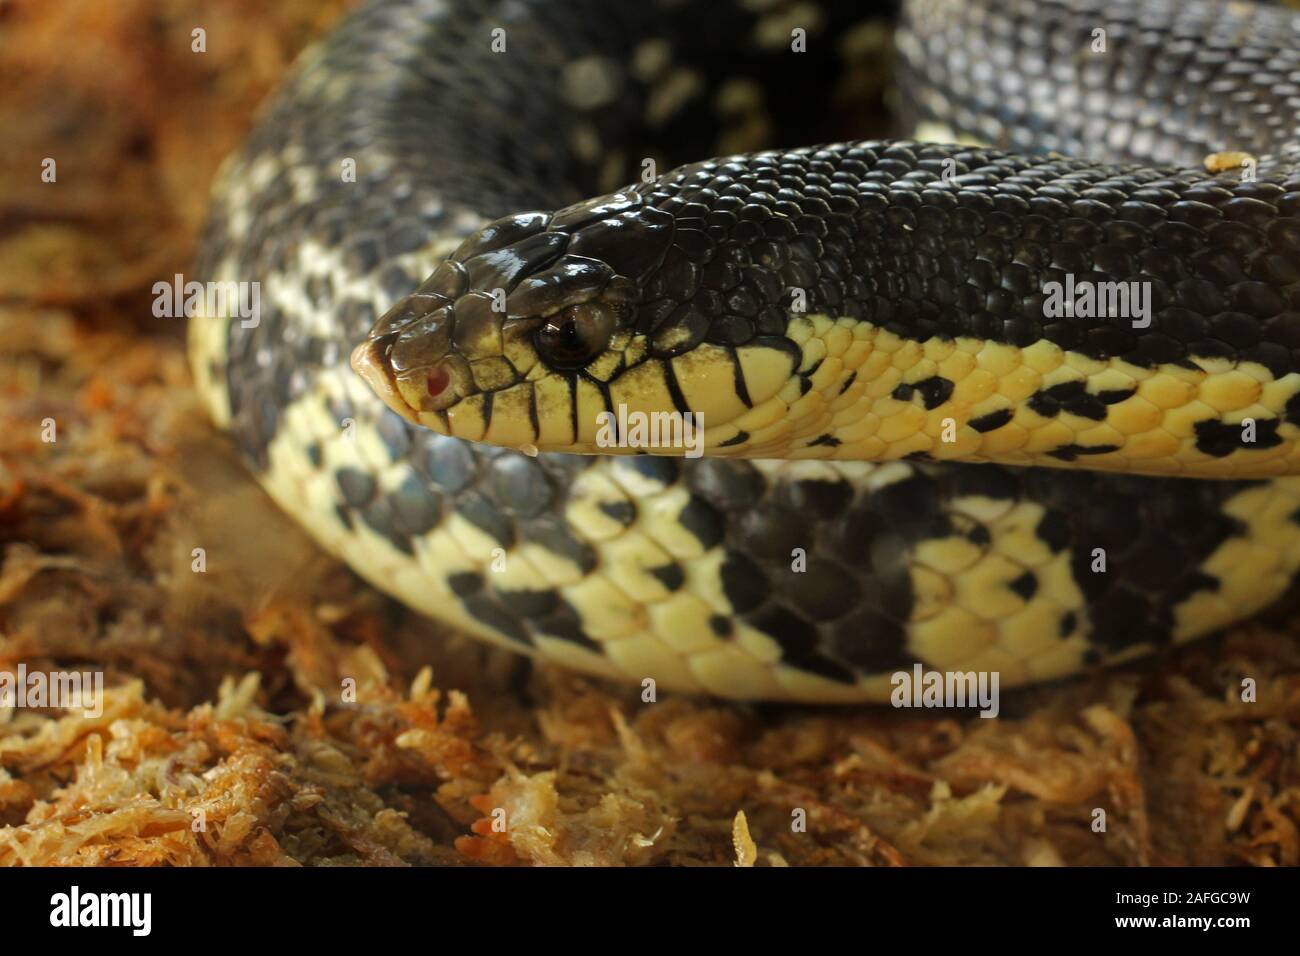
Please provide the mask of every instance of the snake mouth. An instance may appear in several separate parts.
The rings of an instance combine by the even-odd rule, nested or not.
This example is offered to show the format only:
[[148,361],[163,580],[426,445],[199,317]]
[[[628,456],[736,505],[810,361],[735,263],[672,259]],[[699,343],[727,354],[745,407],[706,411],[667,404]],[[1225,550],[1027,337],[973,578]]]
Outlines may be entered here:
[[355,373],[361,377],[386,406],[413,423],[418,423],[416,412],[402,397],[388,363],[384,355],[384,346],[377,340],[371,339],[361,343],[354,348],[350,357],[350,364]]
[[469,365],[458,354],[447,355],[427,365],[399,371],[395,369],[390,352],[391,346],[382,339],[371,338],[359,345],[351,352],[350,366],[369,386],[386,406],[413,424],[438,429],[442,413],[465,398],[478,392]]
[[513,369],[500,369],[490,340],[486,345],[487,355],[477,355],[483,339],[492,339],[496,327],[490,315],[485,321],[475,303],[462,301],[459,325],[449,297],[419,290],[398,301],[376,324],[363,342],[352,351],[350,362],[353,369],[388,407],[410,422],[447,434],[449,411],[464,400],[513,381]]

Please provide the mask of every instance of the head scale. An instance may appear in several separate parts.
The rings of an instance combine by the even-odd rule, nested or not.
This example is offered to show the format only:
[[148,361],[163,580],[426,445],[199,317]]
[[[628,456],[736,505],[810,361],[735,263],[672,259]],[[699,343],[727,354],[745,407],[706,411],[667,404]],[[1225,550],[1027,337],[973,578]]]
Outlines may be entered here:
[[[702,287],[701,266],[691,261],[705,233],[681,226],[673,215],[649,204],[635,188],[571,206],[550,214],[532,212],[493,221],[465,240],[418,288],[388,311],[353,353],[352,364],[391,408],[410,420],[445,434],[517,447],[596,452],[597,416],[621,407],[644,412],[713,413],[705,428],[734,416],[755,400],[735,343],[730,340],[718,293]],[[788,377],[796,360],[787,341],[774,336],[763,351],[776,346],[781,358],[767,393]],[[755,338],[751,323],[745,341]]]

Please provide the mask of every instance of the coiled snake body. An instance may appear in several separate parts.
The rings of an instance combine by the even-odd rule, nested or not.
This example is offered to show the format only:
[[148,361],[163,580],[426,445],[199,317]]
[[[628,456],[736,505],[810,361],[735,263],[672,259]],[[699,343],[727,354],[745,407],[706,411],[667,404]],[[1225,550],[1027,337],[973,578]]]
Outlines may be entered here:
[[[1300,20],[1282,10],[1210,3],[916,0],[894,27],[902,116],[990,146],[852,140],[808,148],[851,129],[890,12],[850,3],[381,0],[367,4],[302,61],[219,179],[200,263],[201,279],[260,283],[259,320],[208,314],[191,321],[191,355],[199,389],[277,502],[359,573],[411,606],[476,634],[593,673],[730,697],[837,702],[887,699],[896,670],[997,671],[1004,687],[1112,663],[1211,632],[1260,609],[1286,590],[1300,564],[1300,431]],[[700,412],[706,457],[691,461],[678,448],[606,448],[598,415]]]

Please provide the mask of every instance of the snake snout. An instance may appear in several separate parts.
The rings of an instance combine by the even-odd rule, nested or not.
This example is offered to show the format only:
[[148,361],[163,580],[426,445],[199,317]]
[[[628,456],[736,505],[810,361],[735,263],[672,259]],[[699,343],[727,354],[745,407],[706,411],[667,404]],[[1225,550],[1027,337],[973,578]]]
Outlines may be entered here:
[[[414,423],[427,424],[419,413],[441,411],[477,390],[466,356],[453,348],[453,335],[457,327],[456,316],[446,298],[423,288],[401,300],[385,314],[351,356],[351,366],[390,408]],[[466,309],[464,327],[472,331],[471,310]]]
[[373,340],[368,340],[356,346],[350,355],[350,366],[360,376],[388,407],[409,420],[414,420],[413,410],[408,407],[398,391],[385,357],[383,347]]

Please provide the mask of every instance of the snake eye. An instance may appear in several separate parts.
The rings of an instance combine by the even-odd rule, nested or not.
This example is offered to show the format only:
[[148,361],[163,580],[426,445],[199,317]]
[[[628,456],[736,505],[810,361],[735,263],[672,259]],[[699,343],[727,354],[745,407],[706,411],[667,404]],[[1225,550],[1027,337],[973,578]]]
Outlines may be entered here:
[[536,332],[536,347],[541,358],[549,365],[557,369],[570,370],[582,367],[602,353],[608,346],[616,326],[616,318],[613,310],[597,301],[570,306],[546,321]]

